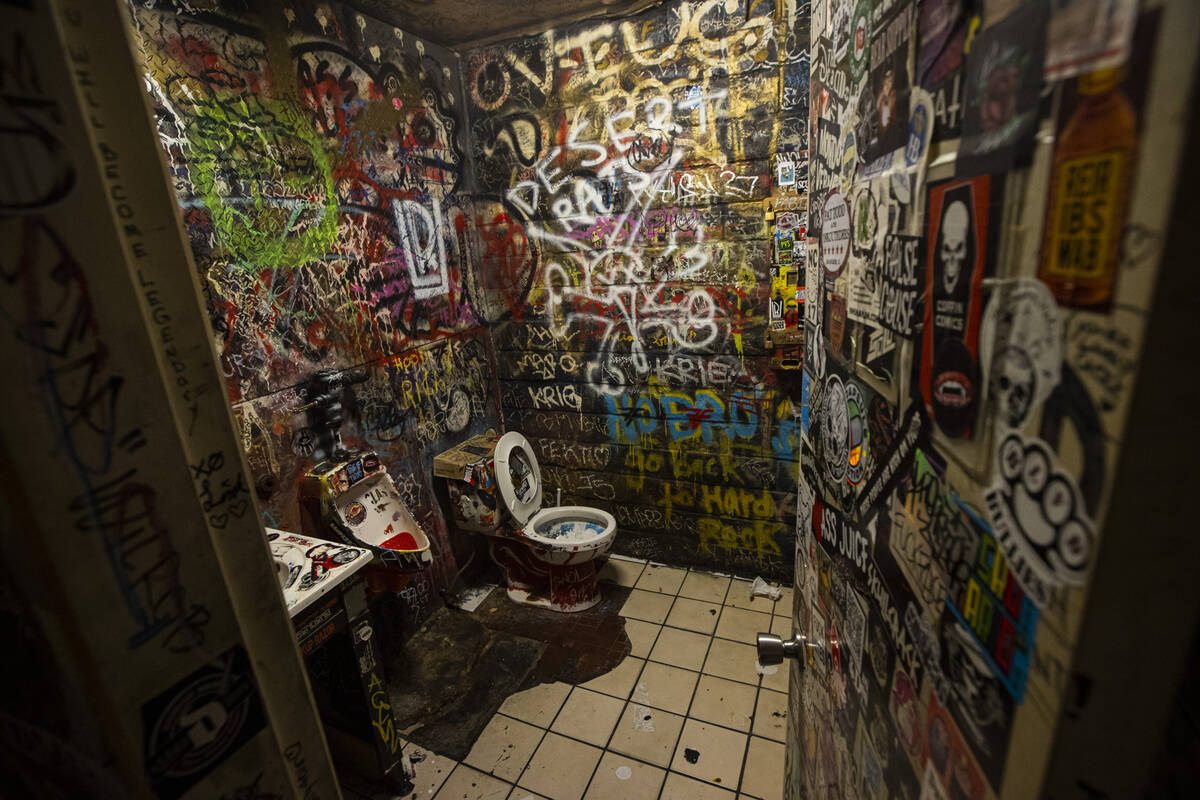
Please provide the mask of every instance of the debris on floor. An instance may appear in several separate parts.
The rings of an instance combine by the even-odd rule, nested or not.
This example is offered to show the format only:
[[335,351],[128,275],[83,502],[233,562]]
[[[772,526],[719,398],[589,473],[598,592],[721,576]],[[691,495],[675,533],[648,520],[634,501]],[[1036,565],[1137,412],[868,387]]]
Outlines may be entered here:
[[468,587],[464,589],[451,599],[449,604],[464,611],[475,612],[496,586],[495,584],[486,584],[478,587]]
[[777,673],[778,669],[778,665],[764,666],[756,659],[755,664],[757,673],[760,675],[773,675]]
[[[704,603],[681,593],[687,577],[654,575],[655,589],[638,590],[606,580],[602,602],[588,611],[565,614],[513,604],[504,591],[487,593],[474,612],[442,608],[398,652],[387,652],[397,730],[405,743],[402,761],[389,785],[342,786],[347,800],[397,800],[396,788],[414,787],[399,800],[434,800],[572,798],[692,797],[707,784],[742,792],[742,796],[779,800],[782,787],[788,668],[752,666],[754,634],[763,629],[775,600],[752,594],[748,583],[691,569],[702,589],[713,583],[721,604]],[[649,565],[626,559],[621,578],[635,584]],[[718,630],[705,611],[737,609]],[[695,614],[671,617],[673,605],[697,606]],[[569,755],[586,751],[592,757],[576,765]],[[766,611],[746,610],[750,596]]]
[[775,601],[779,600],[782,595],[782,588],[777,586],[773,586],[766,581],[761,577],[756,577],[751,584],[751,598],[756,597],[765,597]]

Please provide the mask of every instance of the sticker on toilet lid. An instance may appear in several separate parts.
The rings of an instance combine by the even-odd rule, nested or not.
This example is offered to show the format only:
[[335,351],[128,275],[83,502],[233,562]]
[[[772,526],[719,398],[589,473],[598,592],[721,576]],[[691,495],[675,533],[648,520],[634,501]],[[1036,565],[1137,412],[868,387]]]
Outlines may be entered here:
[[494,470],[501,497],[518,525],[524,525],[541,507],[542,495],[541,476],[537,460],[527,440],[519,433],[510,431],[502,436],[496,445],[494,459]]

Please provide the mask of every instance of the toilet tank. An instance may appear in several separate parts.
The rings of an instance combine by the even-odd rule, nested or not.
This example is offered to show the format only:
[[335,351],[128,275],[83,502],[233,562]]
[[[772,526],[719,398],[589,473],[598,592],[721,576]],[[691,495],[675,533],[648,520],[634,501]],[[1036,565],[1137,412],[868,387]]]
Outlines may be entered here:
[[496,484],[494,470],[494,451],[500,435],[490,433],[477,435],[434,457],[434,476],[444,479],[448,489],[453,520],[459,529],[488,533],[495,532],[508,518],[507,508],[501,499]]

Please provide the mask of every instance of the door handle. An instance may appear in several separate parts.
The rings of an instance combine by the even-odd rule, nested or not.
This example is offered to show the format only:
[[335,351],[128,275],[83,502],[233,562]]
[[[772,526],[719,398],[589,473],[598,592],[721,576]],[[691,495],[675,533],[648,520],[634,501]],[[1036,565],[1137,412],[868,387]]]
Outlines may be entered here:
[[781,664],[786,657],[796,659],[803,670],[805,663],[802,654],[808,645],[807,637],[796,632],[791,638],[786,640],[779,636],[760,632],[757,636],[756,644],[758,660],[761,665],[768,666]]

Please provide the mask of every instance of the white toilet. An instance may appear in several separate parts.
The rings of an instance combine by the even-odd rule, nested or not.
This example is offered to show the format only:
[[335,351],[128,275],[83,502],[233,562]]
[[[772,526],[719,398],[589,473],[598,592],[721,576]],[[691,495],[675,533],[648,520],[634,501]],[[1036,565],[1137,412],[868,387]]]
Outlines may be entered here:
[[[518,432],[509,432],[500,437],[476,437],[454,450],[470,454],[466,467],[460,457],[454,464],[455,478],[448,480],[456,520],[465,523],[463,527],[488,534],[492,559],[505,571],[508,595],[513,601],[563,611],[582,611],[595,605],[601,598],[596,578],[596,559],[609,550],[616,532],[616,520],[605,510],[583,506],[562,506],[542,508],[543,491],[539,463],[527,439]],[[484,525],[479,525],[480,516],[471,510],[493,505],[492,478],[502,509]]]

